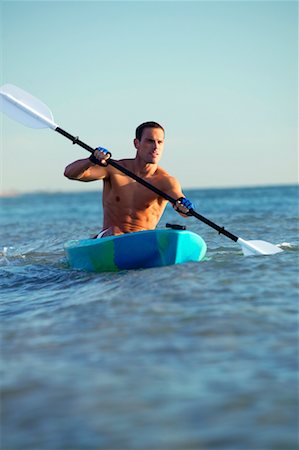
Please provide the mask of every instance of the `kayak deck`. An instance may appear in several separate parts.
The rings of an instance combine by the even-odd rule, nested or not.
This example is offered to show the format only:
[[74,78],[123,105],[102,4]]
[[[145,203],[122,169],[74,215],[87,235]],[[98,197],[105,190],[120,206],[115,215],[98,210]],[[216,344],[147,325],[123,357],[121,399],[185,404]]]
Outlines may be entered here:
[[199,235],[189,231],[168,229],[153,230],[130,233],[117,236],[113,236],[97,239],[74,240],[70,241],[65,244],[65,252],[69,263],[72,268],[93,272],[114,272],[122,270],[140,269],[165,266],[193,261],[199,261],[203,259],[205,255],[207,247],[205,242]]

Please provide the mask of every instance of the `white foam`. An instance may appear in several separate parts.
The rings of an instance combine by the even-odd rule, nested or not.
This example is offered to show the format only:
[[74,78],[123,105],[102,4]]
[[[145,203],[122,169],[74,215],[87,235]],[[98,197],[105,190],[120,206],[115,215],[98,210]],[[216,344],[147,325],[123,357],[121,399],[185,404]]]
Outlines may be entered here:
[[292,243],[284,242],[283,243],[277,244],[277,247],[284,249],[295,249],[296,247],[297,246],[290,244]]

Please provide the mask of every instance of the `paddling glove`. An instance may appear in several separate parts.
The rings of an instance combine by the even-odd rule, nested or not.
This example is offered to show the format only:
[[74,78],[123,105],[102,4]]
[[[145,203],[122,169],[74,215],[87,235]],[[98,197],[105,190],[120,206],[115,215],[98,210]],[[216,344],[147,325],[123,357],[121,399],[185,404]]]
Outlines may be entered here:
[[[181,197],[176,201],[175,208],[178,212],[181,212],[179,206],[181,205],[189,210],[192,209],[194,209],[192,202],[185,197]],[[189,216],[193,215],[189,212],[185,213],[182,213],[188,216]]]
[[[106,164],[102,164],[100,160],[95,157],[93,153],[92,153],[89,158],[90,161],[94,164],[102,165],[103,166],[107,166],[107,162]],[[106,155],[109,155],[109,159],[112,156],[110,152],[106,149],[101,147],[99,147],[95,149],[101,151]]]

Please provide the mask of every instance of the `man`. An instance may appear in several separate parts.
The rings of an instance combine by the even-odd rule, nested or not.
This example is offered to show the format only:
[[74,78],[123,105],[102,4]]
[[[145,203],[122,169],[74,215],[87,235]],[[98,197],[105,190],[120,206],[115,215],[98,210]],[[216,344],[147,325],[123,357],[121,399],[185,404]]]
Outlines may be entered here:
[[[86,182],[98,180],[103,180],[104,184],[103,193],[103,205],[104,215],[103,228],[97,237],[102,237],[146,230],[155,229],[162,215],[167,204],[166,200],[105,162],[112,155],[106,150],[100,147],[88,158],[76,161],[66,167],[64,174],[67,178]],[[164,128],[156,122],[145,122],[137,127],[134,143],[137,152],[134,159],[123,159],[118,161],[119,164],[172,197],[178,199],[174,207],[179,213],[185,217],[193,206],[183,195],[179,182],[158,165],[163,153],[164,143]]]

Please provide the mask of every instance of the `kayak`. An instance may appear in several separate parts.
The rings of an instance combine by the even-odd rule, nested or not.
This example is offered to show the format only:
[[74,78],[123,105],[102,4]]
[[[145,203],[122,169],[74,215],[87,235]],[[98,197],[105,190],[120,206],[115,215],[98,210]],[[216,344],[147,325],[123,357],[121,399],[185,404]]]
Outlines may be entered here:
[[186,230],[162,229],[152,230],[129,233],[117,236],[112,236],[96,239],[73,240],[66,243],[64,247],[67,259],[71,268],[78,269],[90,272],[115,272],[123,270],[140,269],[159,267],[194,261],[200,261],[204,258],[207,248],[205,241],[197,234]]
[[91,272],[115,272],[123,270],[141,269],[165,266],[187,262],[196,261],[200,261],[204,258],[207,247],[205,242],[199,235],[189,231],[183,230],[165,229],[152,230],[129,233],[117,236],[112,236],[96,239],[73,240],[66,243],[64,248],[70,267]]

